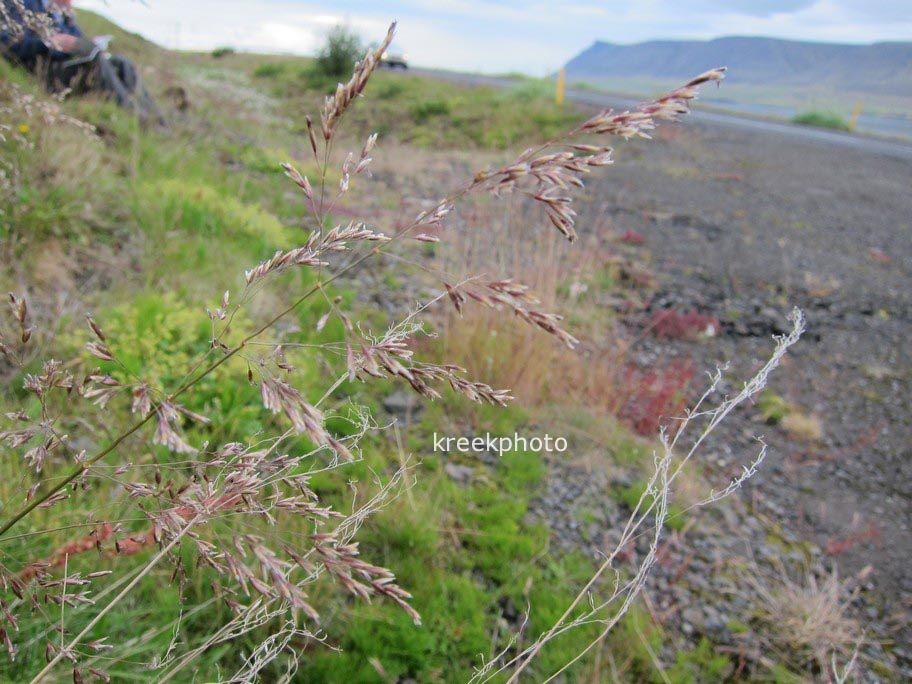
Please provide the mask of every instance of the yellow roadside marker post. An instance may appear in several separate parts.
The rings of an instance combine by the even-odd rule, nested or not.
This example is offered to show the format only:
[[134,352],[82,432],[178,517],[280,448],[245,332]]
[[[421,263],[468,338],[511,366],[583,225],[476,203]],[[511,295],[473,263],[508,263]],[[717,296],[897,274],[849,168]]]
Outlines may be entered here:
[[855,128],[862,109],[862,102],[858,101],[856,104],[852,115],[848,124],[849,131],[854,131]]
[[562,105],[564,101],[565,89],[565,69],[561,68],[558,73],[557,81],[557,85],[556,96],[555,101],[557,105]]

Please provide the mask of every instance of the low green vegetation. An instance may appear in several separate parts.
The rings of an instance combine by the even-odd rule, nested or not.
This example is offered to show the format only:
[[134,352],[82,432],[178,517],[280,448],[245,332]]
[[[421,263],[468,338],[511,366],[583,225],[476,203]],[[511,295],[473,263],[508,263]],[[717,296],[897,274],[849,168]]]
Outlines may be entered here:
[[839,115],[831,112],[810,111],[799,114],[792,118],[792,122],[797,124],[843,131],[851,131],[849,124],[845,119]]
[[[509,88],[475,87],[396,72],[381,71],[374,74],[364,94],[371,104],[352,111],[349,132],[353,130],[360,136],[377,130],[383,138],[431,149],[505,149],[533,141],[546,140],[566,131],[569,126],[579,121],[580,113],[571,105],[558,106],[554,102],[554,84],[548,80],[524,79]],[[282,103],[284,110],[299,112],[306,101],[317,107],[325,94],[335,90],[337,79],[326,75],[312,59],[288,57],[281,60],[245,55],[237,64]]]
[[781,423],[786,416],[791,412],[792,408],[785,398],[767,389],[760,397],[757,404],[761,417],[767,424],[774,425]]
[[[530,498],[536,495],[544,470],[537,454],[507,453],[493,472],[478,463],[463,462],[474,471],[470,484],[456,484],[441,468],[451,457],[429,453],[430,435],[423,432],[441,423],[442,411],[432,405],[409,443],[425,455],[420,479],[408,494],[368,523],[362,535],[365,555],[396,569],[398,578],[415,595],[415,605],[421,605],[425,624],[418,631],[406,616],[391,612],[386,605],[349,604],[332,613],[325,627],[341,634],[342,653],[319,649],[302,665],[308,680],[376,682],[407,678],[418,681],[467,682],[479,654],[491,653],[490,626],[501,624],[517,629],[527,602],[536,607],[528,630],[535,634],[547,628],[573,597],[573,590],[591,574],[594,562],[579,555],[556,558],[547,553],[549,533],[543,526],[527,523],[524,518]],[[539,674],[556,667],[573,652],[576,643],[570,639],[548,650],[536,669]]]
[[256,67],[252,72],[252,76],[255,78],[269,79],[278,77],[283,74],[287,66],[287,63],[275,62],[264,62]]
[[[641,512],[647,510],[654,502],[655,498],[653,492],[647,490],[648,481],[642,480],[629,485],[616,488],[614,492],[616,498],[632,511],[636,509],[639,503]],[[684,527],[686,519],[680,506],[671,503],[668,508],[667,527],[672,530],[679,531]]]
[[211,53],[212,57],[218,59],[235,53],[236,51],[233,47],[227,46],[214,48]]
[[361,110],[357,115],[358,129],[365,130],[372,122],[388,135],[401,141],[427,148],[461,148],[506,149],[534,139],[546,140],[557,136],[579,120],[580,114],[571,106],[557,106],[553,100],[553,85],[537,81],[524,81],[508,89],[474,88],[402,74],[380,73],[365,93],[375,98],[371,111]]
[[625,674],[625,681],[647,684],[708,684],[727,681],[734,671],[734,664],[729,656],[716,653],[708,640],[702,638],[695,649],[678,651],[674,664],[660,671],[656,665],[656,654],[660,652],[663,644],[669,637],[662,628],[654,623],[646,610],[634,605],[626,618],[609,637],[611,652],[616,655],[616,669]]

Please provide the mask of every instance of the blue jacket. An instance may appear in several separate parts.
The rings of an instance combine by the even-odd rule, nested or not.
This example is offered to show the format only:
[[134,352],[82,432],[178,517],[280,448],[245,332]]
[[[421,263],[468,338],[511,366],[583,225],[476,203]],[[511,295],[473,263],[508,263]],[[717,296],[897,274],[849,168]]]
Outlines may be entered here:
[[[40,56],[49,56],[53,60],[65,60],[69,55],[49,47],[32,31],[25,27],[23,36],[17,42],[12,43],[12,37],[9,31],[0,32],[0,43],[22,62],[27,63],[32,62]],[[83,35],[75,21],[58,11],[53,10],[47,0],[22,0],[24,8],[37,14],[48,13],[53,21],[53,31],[79,37]],[[12,4],[6,0],[0,0],[3,1],[13,21],[21,21],[21,17]]]

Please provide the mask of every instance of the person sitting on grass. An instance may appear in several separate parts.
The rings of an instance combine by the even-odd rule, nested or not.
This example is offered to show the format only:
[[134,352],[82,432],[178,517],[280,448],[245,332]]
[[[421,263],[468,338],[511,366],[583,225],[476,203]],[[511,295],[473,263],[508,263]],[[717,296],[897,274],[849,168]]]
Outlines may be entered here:
[[140,84],[135,67],[128,58],[108,54],[101,39],[91,40],[85,37],[73,17],[72,0],[2,0],[3,8],[0,26],[0,48],[8,59],[23,66],[41,77],[51,92],[70,91],[79,94],[91,91],[100,91],[114,98],[119,105],[137,113],[142,121],[152,120],[164,124],[163,119],[148,91]]

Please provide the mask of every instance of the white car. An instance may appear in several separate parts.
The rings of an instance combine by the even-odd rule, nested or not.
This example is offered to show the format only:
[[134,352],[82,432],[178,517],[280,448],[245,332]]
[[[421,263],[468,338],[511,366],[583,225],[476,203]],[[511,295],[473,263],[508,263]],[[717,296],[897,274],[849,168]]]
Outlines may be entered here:
[[390,45],[381,57],[380,65],[391,69],[400,68],[404,70],[408,68],[408,55],[401,49],[394,45]]

